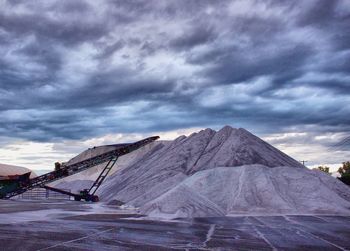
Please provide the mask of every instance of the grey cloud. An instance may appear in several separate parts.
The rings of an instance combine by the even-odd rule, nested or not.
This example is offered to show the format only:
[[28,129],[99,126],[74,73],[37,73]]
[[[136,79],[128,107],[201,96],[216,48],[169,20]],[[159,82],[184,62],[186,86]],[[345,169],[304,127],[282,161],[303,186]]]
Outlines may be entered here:
[[[320,31],[324,32],[326,36],[331,36],[332,44],[331,44],[334,48],[335,51],[340,51],[349,49],[350,45],[350,38],[349,36],[350,28],[349,24],[350,20],[350,12],[340,5],[341,2],[347,2],[345,1],[336,0],[334,1],[311,1],[307,4],[307,8],[304,8],[300,13],[297,20],[297,25],[302,26],[310,26]],[[346,11],[343,14],[342,11]]]
[[[106,0],[98,3],[91,1],[58,1],[41,5],[24,1],[8,1],[0,11],[0,112],[5,113],[0,123],[0,136],[9,136],[39,141],[50,141],[86,138],[113,132],[144,133],[190,127],[219,127],[224,124],[246,127],[263,133],[275,131],[282,132],[294,126],[300,128],[316,125],[324,131],[350,132],[349,105],[344,102],[321,102],[331,95],[338,95],[340,100],[349,101],[350,56],[349,51],[349,17],[338,9],[341,1],[292,2],[288,1],[245,1],[236,3],[243,5],[252,5],[243,13],[238,14],[230,8],[231,1],[222,1],[220,5],[207,1],[116,1]],[[238,93],[230,93],[230,89],[211,99],[205,96],[216,87],[226,87],[245,84],[248,90],[256,79],[267,76],[269,83],[251,92],[243,88]],[[301,81],[309,72],[328,75],[339,74],[345,79],[318,78]],[[311,98],[309,93],[303,93],[295,87],[314,89],[320,103]],[[262,5],[268,9],[256,13],[253,6]],[[223,100],[225,95],[231,98],[224,102],[217,102]],[[235,98],[241,93],[245,99]],[[21,13],[19,7],[26,9]]]
[[[61,67],[62,62],[60,53],[55,50],[57,49],[49,44],[43,44],[45,45],[40,44],[36,41],[33,42],[19,49],[14,52],[16,55],[16,53],[21,54],[31,59],[31,61],[35,61],[42,65],[43,65],[47,68],[48,72],[49,73],[58,71]],[[20,54],[19,57],[21,56]]]
[[123,40],[119,40],[117,41],[111,45],[104,46],[102,49],[102,52],[96,57],[99,59],[104,59],[109,57],[113,55],[114,53],[114,52],[118,51],[123,48],[126,44],[127,43]]
[[57,11],[65,13],[76,13],[79,15],[84,14],[82,13],[88,14],[92,9],[92,8],[87,1],[81,0],[69,1],[71,0],[63,0],[57,2],[52,6],[52,10],[55,11]]
[[108,35],[107,25],[102,22],[90,23],[75,20],[66,22],[65,20],[57,21],[38,14],[23,14],[23,15],[2,13],[0,11],[0,27],[12,35],[12,36],[21,37],[33,35],[37,38],[39,43],[55,43],[57,42],[67,46],[70,46],[88,41],[93,41],[103,36]]
[[348,136],[344,138],[335,144],[331,145],[330,148],[332,150],[336,150],[340,151],[338,150],[349,151],[350,149],[350,136]]
[[324,25],[328,25],[328,23],[334,21],[333,19],[336,18],[336,13],[335,11],[337,6],[339,2],[338,0],[333,0],[335,1],[311,1],[306,5],[307,7],[302,10],[299,16],[297,23],[302,26],[309,25],[315,25],[319,27],[323,26]]
[[303,66],[305,61],[312,52],[311,48],[302,44],[288,48],[276,48],[277,53],[272,54],[267,51],[243,51],[238,48],[226,48],[221,55],[215,52],[217,59],[211,64],[212,65],[202,70],[203,74],[214,80],[219,84],[227,84],[245,81],[257,76],[274,74],[278,86],[280,86],[291,80],[296,76],[300,76],[300,72]]
[[212,42],[210,41],[216,38],[214,27],[206,26],[204,24],[200,24],[196,27],[192,28],[189,30],[184,30],[182,34],[177,38],[176,38],[170,42],[170,46],[174,48],[182,50],[188,48],[192,48],[199,45]]

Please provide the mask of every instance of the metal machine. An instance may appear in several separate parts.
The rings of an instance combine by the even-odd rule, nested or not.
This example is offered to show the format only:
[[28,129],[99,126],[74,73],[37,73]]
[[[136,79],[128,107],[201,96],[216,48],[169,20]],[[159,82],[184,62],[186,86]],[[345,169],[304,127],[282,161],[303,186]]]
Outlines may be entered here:
[[[118,148],[115,149],[70,165],[64,164],[55,164],[55,170],[46,174],[30,179],[29,178],[30,173],[22,175],[18,175],[15,177],[0,177],[0,199],[8,199],[23,193],[34,188],[41,187],[72,196],[78,201],[82,200],[91,201],[98,201],[98,197],[95,193],[103,182],[119,157],[133,151],[158,139],[160,136],[154,136],[132,143],[113,145]],[[85,189],[78,194],[75,194],[62,190],[45,185],[52,182],[77,173],[103,163],[107,163],[97,179],[93,184],[90,189]]]

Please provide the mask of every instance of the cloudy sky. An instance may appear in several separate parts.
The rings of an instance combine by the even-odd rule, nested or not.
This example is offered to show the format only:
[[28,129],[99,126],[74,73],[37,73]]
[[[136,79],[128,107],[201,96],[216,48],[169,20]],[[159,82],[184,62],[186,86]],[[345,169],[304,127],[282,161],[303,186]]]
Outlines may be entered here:
[[309,166],[324,164],[336,166],[350,157],[350,0],[256,1],[252,0],[232,1],[180,0],[169,1],[149,0],[140,1],[108,0],[91,1],[77,0],[44,0],[40,1],[0,0],[0,162],[27,166],[36,169],[49,169],[56,160],[63,161],[84,149],[95,145],[132,140],[156,134],[168,139],[207,127],[218,129],[227,124],[236,127],[244,127],[299,160],[307,160]]

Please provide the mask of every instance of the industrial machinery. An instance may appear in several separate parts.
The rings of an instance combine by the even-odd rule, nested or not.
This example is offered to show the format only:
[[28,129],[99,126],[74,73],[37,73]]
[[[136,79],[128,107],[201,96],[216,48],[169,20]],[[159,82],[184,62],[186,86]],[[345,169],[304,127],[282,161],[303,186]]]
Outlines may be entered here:
[[[133,143],[129,143],[113,145],[117,148],[115,149],[73,164],[64,164],[55,163],[55,170],[46,174],[30,179],[29,177],[30,173],[14,176],[0,177],[0,199],[7,199],[21,194],[29,190],[39,187],[43,187],[47,189],[69,195],[74,197],[74,199],[78,201],[83,200],[97,202],[99,197],[95,193],[103,182],[119,157],[133,151],[158,139],[160,136],[154,136]],[[103,163],[107,163],[105,167],[102,171],[99,176],[93,184],[90,189],[85,189],[78,194],[75,194],[45,185],[52,182],[77,173]]]
[[19,189],[21,188],[19,187],[26,186],[29,182],[30,178],[29,177],[31,173],[32,172],[30,172],[20,175],[14,175],[4,176],[0,176],[0,198],[1,198],[5,196],[7,191],[13,191]]

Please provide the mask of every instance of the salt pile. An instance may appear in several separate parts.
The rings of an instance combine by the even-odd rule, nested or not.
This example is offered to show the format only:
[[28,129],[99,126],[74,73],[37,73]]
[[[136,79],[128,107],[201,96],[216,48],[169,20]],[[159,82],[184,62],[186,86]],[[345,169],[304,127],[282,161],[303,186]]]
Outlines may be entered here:
[[[226,126],[217,132],[210,129],[203,130],[187,137],[182,136],[172,141],[162,141],[154,142],[138,150],[119,159],[113,173],[104,183],[98,191],[100,198],[105,202],[117,200],[140,208],[141,212],[156,217],[180,217],[213,216],[240,214],[276,214],[293,213],[297,214],[334,213],[350,214],[350,189],[339,181],[328,175],[320,172],[307,169],[298,162],[247,131]],[[91,180],[86,173],[80,173],[80,183],[73,175],[69,183],[86,185],[87,180]],[[89,171],[95,173],[90,177],[98,176],[97,168]]]
[[236,167],[220,167],[199,172],[188,178],[166,193],[142,206],[142,212],[150,216],[173,218],[180,217],[232,215],[245,214],[265,215],[276,214],[349,214],[350,204],[350,191],[346,186],[329,175],[324,173],[303,168],[278,167],[272,168],[261,165],[247,165]]
[[[57,181],[51,183],[50,185],[58,188],[65,189],[69,189],[75,193],[79,193],[79,191],[90,187],[97,178],[107,163],[102,164],[98,165],[84,171]],[[165,141],[157,141],[159,142],[154,142],[141,148],[126,155],[119,157],[117,163],[110,172],[109,176],[113,174],[114,172],[119,171],[129,166],[143,158],[153,147],[161,142],[165,144],[168,143]],[[81,153],[67,162],[67,164],[73,164],[109,151],[116,149],[118,147],[111,145],[107,146],[100,146],[91,148]]]
[[100,197],[106,201],[116,199],[129,203],[135,206],[142,206],[168,191],[190,176],[194,173],[208,169],[225,166],[236,166],[254,164],[262,164],[270,167],[283,166],[292,166],[295,168],[304,168],[301,164],[250,133],[243,129],[237,129],[227,126],[217,132],[210,129],[203,130],[198,133],[194,133],[188,137],[182,136],[166,144],[162,143],[155,144],[145,156],[145,157],[124,169],[117,172],[109,178],[101,188]]

